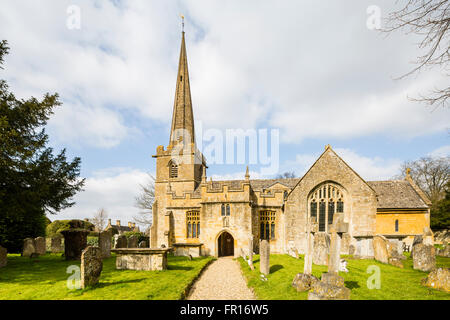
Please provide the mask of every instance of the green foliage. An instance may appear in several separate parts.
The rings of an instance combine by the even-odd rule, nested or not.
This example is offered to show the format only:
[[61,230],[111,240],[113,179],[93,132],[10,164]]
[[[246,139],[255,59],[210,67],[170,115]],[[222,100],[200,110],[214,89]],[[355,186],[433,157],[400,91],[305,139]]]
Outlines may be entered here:
[[56,220],[54,221],[46,227],[46,235],[47,237],[51,237],[62,236],[61,231],[62,231],[75,228],[74,227],[74,221],[75,223],[80,224],[82,229],[90,230],[94,230],[94,225],[90,222],[82,220]]
[[148,236],[147,238],[144,233],[132,231],[128,231],[130,232],[124,232],[124,234],[127,238],[127,239],[133,235],[137,236],[138,238],[138,242],[148,240]]
[[[27,100],[17,99],[9,90],[8,86],[4,80],[0,80],[0,226],[0,244],[8,249],[8,252],[21,252],[23,238],[41,236],[45,235],[47,213],[53,214],[74,204],[71,199],[82,187],[85,179],[79,179],[80,158],[75,158],[71,163],[66,160],[65,149],[55,156],[52,148],[47,147],[48,137],[44,128],[54,108],[61,105],[57,94],[45,94],[41,101],[33,97]],[[1,41],[0,46],[0,67],[8,50],[6,41]]]
[[430,216],[431,214],[430,222],[431,228],[434,230],[450,229],[450,183],[448,183],[446,187],[445,193],[445,197],[435,205],[431,208]]
[[40,256],[38,260],[26,258],[16,254],[8,254],[8,266],[1,269],[0,276],[0,300],[110,300],[177,300],[181,298],[188,285],[196,278],[205,265],[214,258],[208,257],[195,258],[191,261],[184,257],[168,256],[168,270],[160,271],[149,271],[117,270],[115,264],[115,256],[103,260],[103,268],[100,280],[96,286],[86,289],[76,289],[68,290],[67,285],[67,279],[70,275],[66,273],[67,267],[71,265],[80,265],[80,261],[64,261],[59,254],[48,254]]
[[[427,273],[412,269],[412,260],[408,253],[407,259],[404,263],[404,269],[381,263],[372,259],[354,259],[344,256],[347,261],[348,273],[340,272],[340,276],[344,277],[346,287],[351,288],[351,300],[446,300],[450,299],[450,294],[442,291],[423,286],[420,281],[426,277]],[[288,255],[270,254],[271,273],[267,276],[268,281],[261,281],[259,270],[259,255],[253,255],[255,270],[251,271],[245,259],[239,258],[240,265],[249,287],[253,288],[255,293],[259,299],[276,300],[306,300],[308,292],[297,292],[292,286],[292,282],[296,274],[303,271],[304,258],[296,259]],[[367,272],[368,267],[373,265],[380,268],[381,284],[381,289],[368,289],[367,280],[373,274]],[[437,267],[450,268],[450,258],[439,257],[435,258]],[[320,279],[321,274],[327,272],[327,266],[313,265],[312,274]]]
[[87,245],[90,246],[98,246],[98,237],[90,236],[88,236],[87,239]]

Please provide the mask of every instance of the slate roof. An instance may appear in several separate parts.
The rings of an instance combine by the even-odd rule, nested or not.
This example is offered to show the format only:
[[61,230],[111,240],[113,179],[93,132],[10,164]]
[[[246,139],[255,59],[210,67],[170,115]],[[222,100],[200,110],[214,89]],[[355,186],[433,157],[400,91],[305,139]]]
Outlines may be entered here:
[[378,208],[409,208],[424,209],[429,208],[419,195],[414,189],[408,181],[404,180],[393,180],[391,181],[367,181],[368,184],[374,189],[378,196]]

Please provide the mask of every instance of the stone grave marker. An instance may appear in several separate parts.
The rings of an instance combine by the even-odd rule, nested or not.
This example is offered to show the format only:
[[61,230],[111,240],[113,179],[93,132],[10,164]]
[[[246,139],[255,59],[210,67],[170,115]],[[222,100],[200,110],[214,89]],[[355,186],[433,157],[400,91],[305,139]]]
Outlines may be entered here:
[[107,258],[111,257],[111,233],[108,229],[107,231],[103,231],[99,233],[99,247],[101,251],[101,254],[102,258]]
[[270,244],[268,240],[261,240],[260,245],[260,272],[265,275],[268,275],[270,272]]
[[100,248],[96,247],[88,246],[83,251],[81,257],[81,286],[83,289],[87,287],[92,286],[98,283],[102,270],[103,265],[102,260],[102,253]]

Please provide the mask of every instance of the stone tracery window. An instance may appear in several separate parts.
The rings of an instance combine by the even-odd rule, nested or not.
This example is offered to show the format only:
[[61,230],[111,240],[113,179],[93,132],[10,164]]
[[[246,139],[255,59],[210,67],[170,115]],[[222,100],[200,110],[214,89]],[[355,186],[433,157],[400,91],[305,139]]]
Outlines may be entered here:
[[265,240],[275,239],[275,224],[276,212],[271,210],[263,210],[265,211],[260,211],[260,239],[267,239]]
[[222,204],[221,207],[221,215],[224,216],[230,216],[230,204]]
[[331,182],[327,182],[320,185],[313,190],[310,194],[308,199],[310,220],[318,223],[319,231],[328,231],[328,225],[332,224],[334,215],[336,212],[340,213],[344,213],[344,193],[341,186]]
[[193,210],[191,211],[187,211],[186,216],[186,230],[187,238],[199,238],[200,232],[200,212],[197,210]]

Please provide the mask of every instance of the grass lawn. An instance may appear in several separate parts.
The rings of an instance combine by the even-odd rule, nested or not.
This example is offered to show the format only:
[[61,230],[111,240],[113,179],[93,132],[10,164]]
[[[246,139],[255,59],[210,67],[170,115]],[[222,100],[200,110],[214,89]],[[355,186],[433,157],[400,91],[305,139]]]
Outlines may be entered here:
[[81,264],[76,261],[64,261],[59,254],[48,254],[35,259],[25,258],[18,255],[8,254],[8,266],[0,269],[0,300],[15,299],[59,300],[68,299],[123,299],[144,300],[148,299],[171,300],[180,299],[185,289],[207,263],[214,258],[208,257],[194,258],[191,262],[185,257],[168,256],[168,270],[160,271],[115,270],[115,256],[103,261],[103,269],[99,283],[94,287],[81,290],[67,288],[67,279],[71,274],[66,273],[67,266]]
[[[412,269],[412,260],[408,254],[408,258],[404,263],[404,269],[381,263],[374,260],[358,260],[343,256],[348,261],[347,268],[349,273],[339,272],[345,278],[345,286],[352,290],[351,295],[351,300],[391,300],[395,299],[404,300],[441,299],[450,301],[450,293],[422,286],[421,279],[426,277],[427,273]],[[247,263],[243,258],[239,258],[239,262],[249,285],[252,288],[259,299],[268,300],[288,300],[307,299],[307,292],[297,292],[291,285],[296,274],[303,271],[304,257],[296,259],[288,255],[274,254],[270,256],[270,273],[267,277],[268,281],[260,281],[259,264],[259,255],[253,255],[255,270],[251,271]],[[373,273],[367,273],[367,268],[371,265],[380,266],[381,280],[381,288],[369,290],[367,286],[367,280]],[[450,258],[436,257],[438,267],[450,268]],[[328,270],[326,266],[313,265],[313,274],[320,279],[320,275]]]

